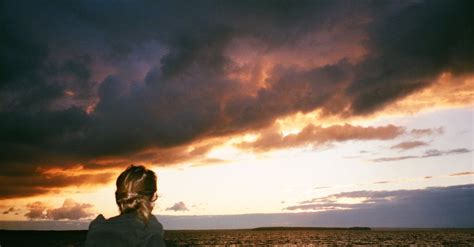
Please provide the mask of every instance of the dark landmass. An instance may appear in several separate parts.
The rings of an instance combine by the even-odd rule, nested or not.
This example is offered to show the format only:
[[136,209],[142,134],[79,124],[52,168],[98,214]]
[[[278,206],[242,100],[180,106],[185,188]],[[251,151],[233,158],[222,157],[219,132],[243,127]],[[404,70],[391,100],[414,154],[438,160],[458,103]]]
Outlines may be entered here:
[[47,231],[25,230],[0,230],[0,247],[35,246],[39,246],[62,247],[68,246],[73,247],[79,247],[83,246],[88,230],[57,231]]
[[339,227],[260,227],[251,229],[253,231],[278,231],[297,230],[366,230],[370,231],[372,229],[368,227],[351,227],[347,228]]

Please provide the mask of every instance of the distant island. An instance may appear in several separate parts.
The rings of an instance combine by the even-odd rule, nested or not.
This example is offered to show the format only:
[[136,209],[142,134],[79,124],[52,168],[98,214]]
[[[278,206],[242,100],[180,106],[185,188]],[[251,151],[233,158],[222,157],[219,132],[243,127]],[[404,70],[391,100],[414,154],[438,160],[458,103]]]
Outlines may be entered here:
[[368,227],[350,227],[346,228],[342,227],[260,227],[251,229],[253,231],[263,231],[282,230],[360,230],[369,231],[372,229]]

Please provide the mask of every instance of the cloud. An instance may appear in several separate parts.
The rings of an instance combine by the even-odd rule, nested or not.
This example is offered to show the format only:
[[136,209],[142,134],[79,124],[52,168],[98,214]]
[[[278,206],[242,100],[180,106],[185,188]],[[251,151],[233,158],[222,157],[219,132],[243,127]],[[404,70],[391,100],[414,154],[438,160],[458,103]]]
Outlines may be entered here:
[[30,203],[26,206],[28,210],[28,211],[24,216],[28,217],[27,218],[32,220],[37,219],[46,219],[47,217],[47,205],[41,202],[37,201],[37,202]]
[[76,220],[90,217],[94,214],[90,211],[94,206],[91,204],[83,203],[79,203],[73,200],[74,199],[66,198],[62,206],[57,208],[51,208],[42,202],[37,201],[33,203],[27,204],[27,209],[30,211],[24,215],[31,220],[39,219],[46,220]]
[[450,174],[449,176],[469,176],[474,175],[474,172],[466,171],[467,172],[462,172]]
[[390,147],[392,149],[408,150],[411,149],[416,148],[422,146],[427,146],[428,144],[428,143],[421,141],[405,141],[407,142],[402,142]]
[[416,156],[414,155],[406,156],[388,157],[384,157],[373,159],[370,161],[376,162],[380,162],[395,161],[408,159],[423,158],[435,157],[442,156],[451,155],[462,154],[471,152],[473,151],[465,148],[458,148],[456,149],[447,150],[443,150],[433,149],[427,150],[421,155]]
[[[474,184],[461,185],[446,187],[429,187],[425,189],[413,190],[376,191],[360,191],[344,192],[317,198],[301,202],[298,204],[284,208],[291,211],[296,210],[321,210],[325,211],[330,210],[356,210],[369,209],[375,211],[384,210],[395,207],[403,207],[407,210],[419,210],[428,207],[428,205],[439,205],[437,209],[446,210],[454,206],[449,206],[450,200],[445,200],[451,198],[456,198],[460,201],[465,202],[471,201],[474,194]],[[347,203],[348,198],[356,202]],[[459,207],[462,205],[456,205],[454,207]]]
[[372,183],[374,184],[385,184],[393,182],[391,181],[378,181],[376,182]]
[[239,144],[238,146],[245,149],[252,149],[256,151],[267,151],[272,149],[296,147],[306,145],[311,145],[316,146],[338,142],[364,140],[387,140],[395,138],[401,135],[405,132],[404,128],[397,126],[389,125],[378,127],[369,127],[355,126],[347,124],[343,125],[335,125],[327,127],[315,126],[310,124],[296,134],[283,135],[273,129],[263,133],[260,136],[255,142],[244,142]]
[[468,106],[472,106],[474,103],[474,97],[472,97],[474,90],[474,78],[468,75],[466,76],[454,77],[451,73],[447,72],[441,74],[432,85],[422,90],[418,91],[395,103],[387,107],[383,112],[384,115],[397,114],[413,114],[428,109],[443,109],[456,108]]
[[231,161],[222,159],[214,158],[207,158],[194,162],[195,163],[191,166],[195,167],[208,166],[220,164],[228,163]]
[[[436,76],[434,71],[446,70],[455,73],[461,73],[471,71],[468,67],[456,63],[454,59],[460,59],[461,64],[472,64],[472,60],[469,56],[447,48],[446,44],[450,44],[463,50],[468,47],[464,41],[472,39],[474,35],[459,31],[463,29],[460,25],[472,17],[463,16],[466,12],[462,9],[467,2],[461,4],[447,5],[441,1],[434,1],[421,4],[407,4],[399,9],[386,12],[380,20],[372,22],[369,28],[367,44],[372,52],[373,56],[367,59],[358,66],[363,72],[358,75],[353,83],[347,90],[349,95],[354,95],[356,98],[351,106],[355,112],[363,113],[372,111],[392,102],[396,99],[412,93],[430,85]],[[428,28],[431,24],[441,28],[437,30]],[[451,14],[460,16],[452,18]]]
[[419,156],[399,156],[397,157],[385,157],[373,159],[372,161],[377,162],[395,161],[396,161],[408,159],[419,158]]
[[20,176],[0,176],[0,199],[26,197],[50,192],[64,187],[73,186],[82,186],[104,184],[112,181],[116,174],[106,172],[94,174],[80,174],[76,175],[58,174],[48,174],[39,172],[39,174],[32,173],[27,175],[23,174]]
[[9,214],[13,214],[18,215],[20,210],[20,209],[13,207],[11,207],[9,208],[3,212],[4,215]]
[[72,199],[68,198],[63,203],[62,207],[52,209],[48,209],[47,214],[47,218],[54,220],[62,220],[60,219],[74,220],[88,218],[94,215],[90,210],[93,208],[93,204],[81,203],[76,202]]
[[416,137],[429,136],[436,135],[440,135],[444,133],[444,128],[442,127],[437,127],[439,128],[434,128],[418,129],[414,129],[410,131],[410,134]]
[[313,190],[321,190],[330,188],[332,187],[326,186],[317,186],[319,187],[314,187]]
[[185,203],[181,201],[174,204],[174,205],[166,209],[166,210],[171,211],[187,211],[189,210],[185,204]]
[[422,157],[433,157],[447,155],[460,154],[467,153],[471,152],[471,150],[464,148],[456,148],[458,149],[454,149],[443,151],[436,149],[432,149],[425,151],[425,152]]
[[[208,139],[226,137],[271,126],[276,119],[292,114],[321,110],[324,116],[336,115],[342,118],[376,113],[408,96],[432,86],[440,75],[447,73],[456,78],[472,74],[473,57],[470,45],[474,40],[467,23],[473,23],[469,1],[435,1],[384,3],[363,2],[351,4],[335,1],[320,2],[308,1],[283,2],[265,1],[186,2],[187,9],[180,0],[172,3],[119,1],[112,4],[89,1],[65,5],[60,1],[24,5],[15,1],[6,1],[2,10],[2,21],[5,25],[2,40],[0,64],[0,151],[0,175],[16,174],[17,178],[28,179],[39,166],[71,168],[79,163],[97,170],[111,160],[120,160],[121,165],[135,159],[149,162],[164,159],[156,164],[164,166],[195,158],[185,150],[188,145]],[[458,87],[454,84],[442,84],[446,90]],[[37,186],[35,194],[50,192]],[[295,143],[303,144],[311,141],[294,138]]]

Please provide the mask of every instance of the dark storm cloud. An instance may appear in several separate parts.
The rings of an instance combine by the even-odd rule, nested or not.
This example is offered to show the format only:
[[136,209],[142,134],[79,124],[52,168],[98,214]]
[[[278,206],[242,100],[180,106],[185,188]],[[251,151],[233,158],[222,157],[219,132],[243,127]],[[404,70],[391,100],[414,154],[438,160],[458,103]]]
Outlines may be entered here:
[[[65,3],[61,1],[5,1],[1,9],[0,108],[0,175],[12,175],[25,178],[41,174],[34,171],[38,165],[66,167],[82,163],[94,168],[95,161],[112,157],[122,158],[140,155],[144,150],[163,149],[168,150],[209,137],[218,137],[269,126],[276,118],[293,113],[321,109],[323,113],[347,115],[371,113],[427,85],[442,72],[449,71],[456,75],[473,71],[473,34],[465,23],[473,23],[469,1],[438,1],[391,3],[336,1],[201,1],[197,2],[117,1],[113,3],[92,1]],[[264,55],[287,50],[306,53],[326,47],[325,53],[313,53],[325,58],[360,40],[352,40],[353,36],[363,36],[366,43],[358,44],[367,54],[355,63],[352,54],[343,54],[330,61],[304,67],[292,63],[290,57],[273,60],[263,86],[258,87],[231,76],[250,66],[256,66],[250,71],[260,71],[260,65],[237,61],[240,54],[231,54],[237,43],[254,42],[252,48]],[[301,46],[311,35],[322,36],[335,32],[343,42],[337,46],[330,41],[309,40],[311,45]],[[183,158],[183,150],[174,155],[164,150],[171,164]],[[151,155],[151,161],[159,160],[159,155]],[[36,183],[34,188],[45,188]]]
[[473,151],[465,148],[458,148],[456,149],[447,150],[443,150],[433,149],[427,150],[421,155],[416,156],[414,155],[404,156],[388,157],[384,157],[373,159],[371,160],[374,162],[380,162],[395,161],[408,159],[421,158],[425,158],[450,155],[462,154],[471,152]]
[[430,85],[438,74],[443,71],[449,71],[455,74],[469,73],[473,71],[474,39],[474,32],[464,24],[474,21],[467,8],[473,7],[472,2],[466,1],[453,2],[439,1],[424,1],[420,2],[403,2],[404,7],[400,6],[381,10],[375,14],[376,21],[371,22],[368,29],[367,47],[369,47],[371,54],[368,58],[357,66],[357,76],[353,83],[347,88],[346,93],[355,97],[351,105],[354,112],[359,114],[368,113],[381,108],[397,99]]

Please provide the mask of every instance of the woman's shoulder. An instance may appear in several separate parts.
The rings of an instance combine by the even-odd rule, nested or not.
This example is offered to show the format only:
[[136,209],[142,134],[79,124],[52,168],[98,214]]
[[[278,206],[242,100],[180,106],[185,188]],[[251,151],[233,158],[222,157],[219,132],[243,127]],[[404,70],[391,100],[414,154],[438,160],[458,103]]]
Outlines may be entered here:
[[90,222],[89,226],[89,230],[90,230],[97,227],[98,226],[103,224],[107,221],[103,215],[101,214],[99,214],[95,219]]
[[164,235],[164,232],[162,224],[160,223],[156,217],[157,216],[151,215],[149,219],[148,225],[149,231],[153,232],[158,233],[162,236]]
[[151,215],[148,222],[147,227],[147,235],[144,246],[160,247],[165,246],[166,246],[164,239],[164,232],[163,227],[162,225],[154,215]]
[[105,219],[103,215],[99,215],[91,222],[89,226],[89,230],[87,235],[85,245],[86,247],[93,246],[117,246],[115,247],[124,246],[130,246],[136,241],[134,235],[130,233],[125,224],[111,224],[110,219]]

